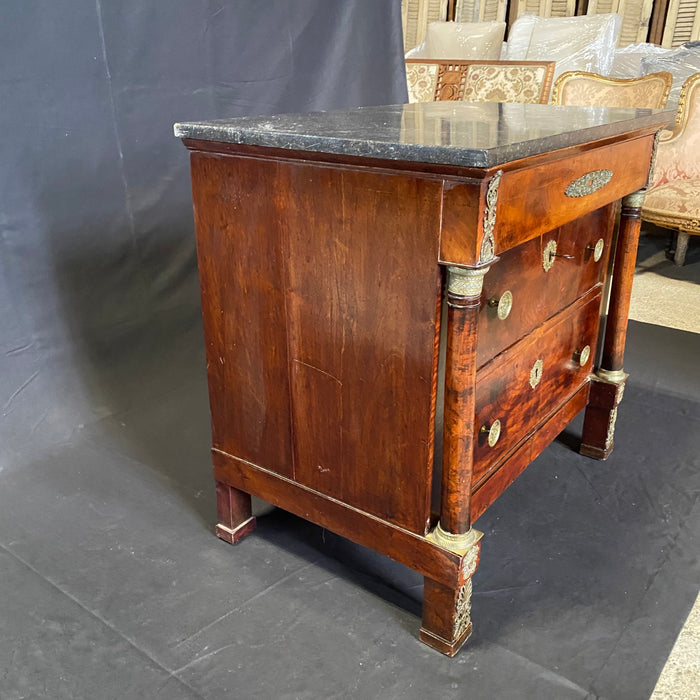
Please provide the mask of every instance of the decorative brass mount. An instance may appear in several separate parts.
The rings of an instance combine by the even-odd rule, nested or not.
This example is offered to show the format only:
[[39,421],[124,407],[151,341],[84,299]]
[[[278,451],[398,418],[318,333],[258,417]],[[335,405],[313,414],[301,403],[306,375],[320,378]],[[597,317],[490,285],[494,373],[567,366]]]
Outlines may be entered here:
[[613,175],[612,171],[604,169],[589,172],[578,178],[569,184],[565,190],[566,197],[576,198],[586,196],[594,193],[606,185],[611,179]]

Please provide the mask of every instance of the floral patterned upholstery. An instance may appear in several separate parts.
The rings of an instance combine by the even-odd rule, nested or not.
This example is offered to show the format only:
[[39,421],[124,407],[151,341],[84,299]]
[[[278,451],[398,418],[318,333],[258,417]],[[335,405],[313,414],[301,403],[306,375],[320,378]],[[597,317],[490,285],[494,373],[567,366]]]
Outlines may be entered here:
[[556,81],[553,89],[552,104],[565,105],[619,107],[654,108],[663,108],[666,104],[673,80],[672,74],[665,72],[653,73],[640,78],[626,79],[615,79],[580,71],[573,71],[562,74]]
[[546,103],[549,97],[551,82],[551,70],[548,77],[548,67],[544,65],[519,65],[515,66],[503,65],[473,64],[468,68],[463,95],[461,99],[469,101],[540,103]]
[[642,210],[642,219],[665,227],[679,229],[674,261],[679,265],[683,264],[690,235],[700,235],[700,73],[696,73],[685,81],[681,93],[676,124],[672,132],[663,132],[659,141],[652,184],[645,198]]
[[554,62],[502,61],[443,61],[413,60],[407,59],[406,65],[409,102],[440,101],[449,100],[536,103],[547,103],[549,96],[554,68]]
[[669,182],[655,187],[648,192],[645,198],[644,207],[646,214],[644,218],[662,220],[669,224],[674,223],[678,228],[687,227],[700,233],[700,178],[695,179],[682,179]]
[[686,80],[682,88],[675,128],[671,131],[662,132],[656,158],[653,187],[675,180],[684,179],[700,179],[700,73],[696,73]]
[[407,60],[406,69],[409,103],[434,101],[439,63],[409,62]]

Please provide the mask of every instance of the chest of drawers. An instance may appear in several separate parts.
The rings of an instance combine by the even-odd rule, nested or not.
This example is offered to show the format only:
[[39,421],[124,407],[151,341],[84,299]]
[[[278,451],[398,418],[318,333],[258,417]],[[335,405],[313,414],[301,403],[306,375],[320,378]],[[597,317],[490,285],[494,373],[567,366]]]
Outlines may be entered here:
[[[656,131],[669,121],[669,113],[521,105],[434,103],[282,117],[180,124],[175,127],[190,151],[212,422],[214,475],[217,485],[219,536],[233,544],[254,529],[250,493],[402,562],[426,577],[421,640],[446,654],[454,655],[470,634],[471,577],[478,564],[482,536],[471,524],[581,410],[586,410],[581,452],[605,459],[612,449],[615,417],[625,381],[622,360],[642,193],[649,177]],[[623,199],[618,235],[614,233],[618,200]]]

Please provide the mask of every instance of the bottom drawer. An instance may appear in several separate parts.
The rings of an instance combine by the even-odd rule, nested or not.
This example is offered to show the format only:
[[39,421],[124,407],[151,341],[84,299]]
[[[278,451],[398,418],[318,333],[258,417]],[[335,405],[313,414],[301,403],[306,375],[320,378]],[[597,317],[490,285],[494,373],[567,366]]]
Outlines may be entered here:
[[525,436],[587,381],[591,369],[598,336],[601,300],[601,288],[598,284],[590,292],[537,329],[529,336],[517,343],[479,370],[476,377],[474,467],[472,483],[475,487],[497,464]]

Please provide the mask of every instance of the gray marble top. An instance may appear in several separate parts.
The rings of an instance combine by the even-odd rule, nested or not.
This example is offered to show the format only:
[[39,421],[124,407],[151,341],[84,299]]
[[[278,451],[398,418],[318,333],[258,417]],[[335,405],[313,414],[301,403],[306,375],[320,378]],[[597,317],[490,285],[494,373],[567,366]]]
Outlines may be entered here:
[[570,107],[514,103],[429,102],[404,105],[393,105],[301,114],[286,114],[267,117],[245,117],[225,120],[176,123],[174,129],[176,137],[396,160],[478,167],[491,167],[521,158],[598,139],[619,135],[639,128],[665,126],[674,120],[674,111],[591,107]]

